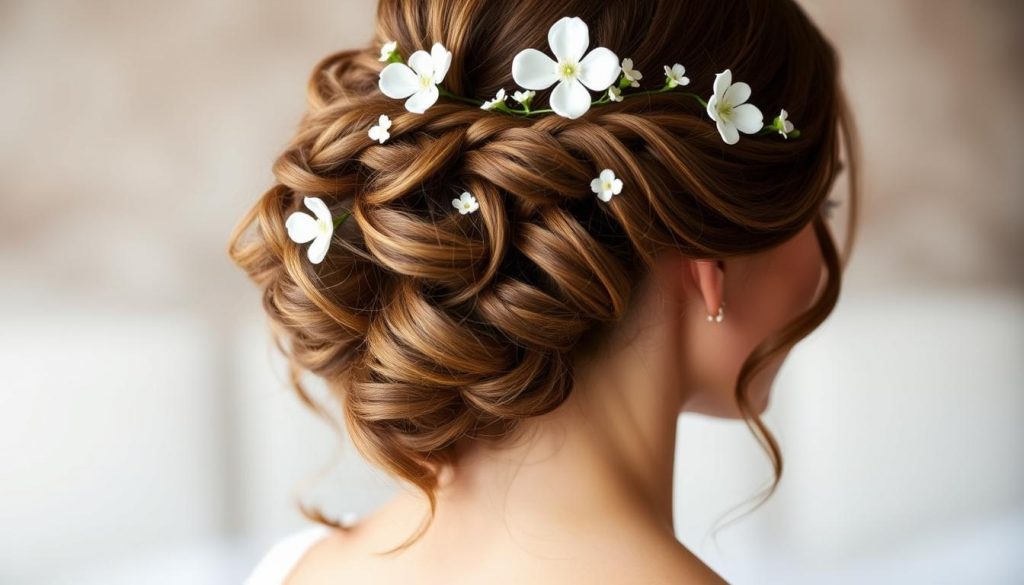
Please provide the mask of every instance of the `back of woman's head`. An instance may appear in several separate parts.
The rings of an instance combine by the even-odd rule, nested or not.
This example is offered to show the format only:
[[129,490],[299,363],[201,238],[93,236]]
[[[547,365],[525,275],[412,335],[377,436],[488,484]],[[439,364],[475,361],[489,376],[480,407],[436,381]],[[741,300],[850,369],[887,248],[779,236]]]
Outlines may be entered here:
[[[741,372],[736,391],[739,402],[757,365],[796,342],[826,318],[838,295],[840,266],[820,210],[837,172],[841,142],[851,139],[833,49],[792,0],[683,1],[381,0],[373,45],[331,55],[316,66],[309,84],[309,108],[295,137],[273,167],[278,182],[262,196],[232,235],[230,255],[260,285],[276,338],[293,365],[293,383],[304,397],[298,376],[306,370],[324,378],[342,405],[347,428],[365,457],[433,495],[439,465],[454,462],[455,442],[463,438],[507,438],[521,420],[557,409],[573,389],[573,354],[599,341],[601,332],[624,316],[635,288],[659,252],[671,247],[692,258],[721,258],[771,249],[813,222],[830,273],[825,293],[809,313],[755,350]],[[645,74],[641,87],[660,88],[663,65],[684,64],[693,94],[710,97],[715,74],[727,68],[753,88],[752,100],[770,116],[786,107],[801,130],[799,138],[754,135],[726,145],[702,105],[682,92],[663,92],[596,106],[579,118],[509,115],[444,97],[420,115],[378,90],[380,44],[393,39],[403,57],[439,41],[454,55],[443,85],[454,95],[486,98],[513,87],[512,60],[524,48],[546,49],[550,25],[568,14],[589,24],[591,46],[609,47]],[[324,261],[313,265],[287,235],[284,219],[310,196],[320,197],[335,214],[353,213],[334,234]],[[627,187],[608,202],[597,199],[590,181],[603,168],[612,168]],[[366,135],[381,113],[391,116],[390,140],[381,144]],[[479,201],[478,213],[458,214],[450,201],[466,190]],[[777,473],[782,467],[773,441],[753,412],[749,415],[771,444]],[[242,235],[254,221],[259,228],[250,238]]]

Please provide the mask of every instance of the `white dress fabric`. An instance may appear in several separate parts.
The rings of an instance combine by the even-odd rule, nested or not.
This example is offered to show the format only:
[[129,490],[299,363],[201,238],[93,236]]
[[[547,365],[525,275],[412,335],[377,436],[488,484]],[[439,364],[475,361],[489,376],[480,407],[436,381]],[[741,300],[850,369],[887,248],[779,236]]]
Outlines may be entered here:
[[253,570],[243,585],[283,585],[288,577],[308,550],[318,542],[329,534],[331,529],[324,525],[316,524],[289,535],[274,544]]

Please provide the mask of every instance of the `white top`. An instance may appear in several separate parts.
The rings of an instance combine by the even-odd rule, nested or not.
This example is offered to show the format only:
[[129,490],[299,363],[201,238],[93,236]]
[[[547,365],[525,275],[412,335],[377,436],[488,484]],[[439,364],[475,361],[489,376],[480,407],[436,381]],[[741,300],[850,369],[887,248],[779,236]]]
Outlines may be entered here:
[[323,524],[316,524],[291,534],[275,543],[260,561],[246,580],[243,585],[283,585],[290,574],[298,564],[301,559],[310,548],[330,533],[331,529]]

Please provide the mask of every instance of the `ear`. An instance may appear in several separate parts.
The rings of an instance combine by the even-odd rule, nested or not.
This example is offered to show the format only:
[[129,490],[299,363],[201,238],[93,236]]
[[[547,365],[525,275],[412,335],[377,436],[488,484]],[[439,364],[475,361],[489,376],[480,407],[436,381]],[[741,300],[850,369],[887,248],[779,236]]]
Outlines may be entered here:
[[703,298],[707,314],[712,315],[716,314],[723,300],[724,294],[724,262],[720,260],[690,260],[689,263],[694,281]]

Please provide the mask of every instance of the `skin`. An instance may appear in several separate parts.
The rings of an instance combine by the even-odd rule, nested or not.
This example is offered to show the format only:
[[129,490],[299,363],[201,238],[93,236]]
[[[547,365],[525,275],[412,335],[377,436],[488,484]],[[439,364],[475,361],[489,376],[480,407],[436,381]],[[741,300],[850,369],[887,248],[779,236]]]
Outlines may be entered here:
[[[551,413],[525,421],[525,433],[518,441],[497,447],[480,444],[459,446],[463,460],[457,472],[444,470],[436,518],[421,540],[396,557],[376,557],[372,553],[397,545],[414,532],[429,510],[425,498],[410,487],[360,522],[349,535],[336,530],[308,551],[287,582],[292,585],[335,583],[568,583],[720,583],[725,582],[674,538],[672,492],[678,415],[691,411],[729,419],[741,416],[732,393],[741,364],[758,343],[812,305],[824,281],[825,268],[811,225],[772,250],[721,261],[688,259],[673,251],[664,253],[642,284],[632,308],[597,355],[577,360],[577,384],[567,402]],[[761,413],[767,407],[771,385],[784,356],[757,375],[751,388],[751,404]],[[721,324],[706,321],[724,299],[727,304]]]

